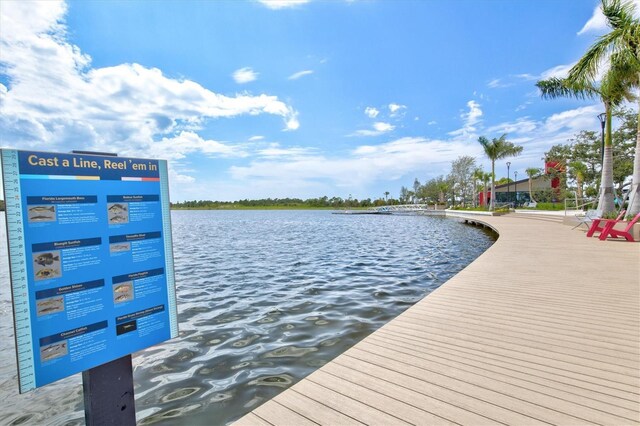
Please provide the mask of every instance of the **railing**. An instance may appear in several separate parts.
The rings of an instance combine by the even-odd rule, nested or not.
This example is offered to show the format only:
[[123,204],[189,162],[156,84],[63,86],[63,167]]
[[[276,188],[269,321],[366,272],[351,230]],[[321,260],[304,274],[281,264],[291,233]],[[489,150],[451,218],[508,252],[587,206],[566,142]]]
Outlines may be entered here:
[[574,198],[565,198],[564,202],[565,206],[565,215],[566,217],[569,210],[585,210],[585,207],[592,205],[597,203],[597,199],[578,198],[576,193],[574,191]]
[[501,210],[505,209],[509,210],[514,204],[514,202],[495,202],[494,205],[494,210]]
[[372,207],[368,209],[371,210],[381,212],[412,212],[430,210],[434,210],[433,206],[432,204],[430,209],[429,204],[406,204],[404,205],[389,205]]

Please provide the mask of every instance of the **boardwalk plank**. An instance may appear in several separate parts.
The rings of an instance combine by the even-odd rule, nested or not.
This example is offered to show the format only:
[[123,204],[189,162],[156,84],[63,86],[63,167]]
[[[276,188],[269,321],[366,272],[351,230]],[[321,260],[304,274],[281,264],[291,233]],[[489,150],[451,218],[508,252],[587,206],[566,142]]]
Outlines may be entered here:
[[369,342],[390,347],[395,347],[426,354],[439,354],[452,360],[456,359],[460,362],[483,368],[489,371],[502,372],[517,378],[534,382],[553,389],[559,389],[613,406],[618,406],[633,411],[639,410],[638,401],[638,395],[594,384],[588,381],[576,379],[557,373],[549,373],[546,369],[534,368],[530,365],[516,362],[502,358],[496,358],[477,351],[465,351],[458,348],[452,348],[442,345],[436,345],[431,342],[427,345],[415,340],[400,339],[394,335],[387,335],[383,337],[376,335],[369,338]]
[[[399,425],[410,424],[384,411],[385,407],[383,405],[379,405],[379,401],[375,399],[364,403],[345,394],[339,386],[333,386],[332,389],[314,382],[315,374],[295,385],[294,390],[317,401],[322,401],[323,405],[333,407],[332,409],[368,425]],[[323,424],[329,424],[324,421]]]
[[282,393],[275,398],[280,404],[293,408],[298,413],[311,420],[320,424],[351,425],[362,425],[363,423],[359,422],[355,419],[347,416],[340,412],[335,410],[328,406],[324,405],[319,402],[299,393],[296,391]]
[[584,238],[584,232],[559,224],[557,220],[540,220],[508,215],[502,217],[472,217],[473,222],[484,222],[501,233],[497,242],[471,264],[424,299],[340,356],[239,421],[240,425],[335,424],[361,422],[367,424],[442,424],[447,422],[463,424],[600,424],[607,425],[640,424],[640,244]]
[[425,421],[429,419],[429,423],[435,423],[439,424],[444,423],[443,419],[455,419],[457,422],[489,425],[492,424],[500,424],[487,417],[475,413],[455,406],[447,402],[430,397],[416,390],[403,386],[404,383],[397,383],[387,380],[382,379],[378,376],[373,375],[370,371],[366,372],[359,371],[355,369],[346,367],[336,362],[337,363],[330,363],[323,371],[337,377],[343,378],[380,393],[386,395],[405,401],[416,407],[428,412],[430,415],[422,417]]
[[433,330],[440,333],[445,332],[449,336],[460,341],[465,341],[479,343],[490,343],[494,346],[503,349],[518,351],[536,356],[548,357],[571,364],[600,369],[604,371],[624,376],[632,380],[638,377],[638,370],[634,367],[638,364],[630,361],[604,356],[595,356],[586,351],[581,354],[579,350],[572,350],[550,345],[538,345],[529,339],[521,338],[512,338],[502,334],[494,333],[492,329],[487,329],[483,332],[476,332],[458,326],[450,327],[442,326],[438,323],[428,323],[418,324],[406,322],[401,319],[396,319],[393,324],[401,328],[406,332],[427,335]]
[[620,336],[604,331],[600,334],[596,333],[591,329],[589,333],[584,327],[580,328],[576,327],[560,327],[554,324],[544,323],[529,318],[525,319],[499,314],[494,310],[486,310],[474,309],[473,311],[454,305],[450,305],[442,306],[432,302],[427,309],[416,309],[410,313],[440,316],[438,315],[443,315],[448,317],[454,314],[462,320],[480,321],[481,322],[489,320],[496,326],[509,326],[516,329],[525,329],[532,333],[537,332],[548,333],[565,338],[586,340],[587,339],[593,343],[600,344],[604,347],[618,347],[640,353],[640,336],[635,336],[631,333]]
[[456,348],[477,351],[489,356],[499,359],[508,359],[535,367],[546,368],[550,371],[571,377],[579,377],[597,384],[625,392],[639,394],[639,380],[622,375],[613,375],[609,372],[593,368],[581,366],[547,357],[534,356],[527,353],[511,350],[507,350],[491,345],[453,339],[445,335],[432,333],[427,336],[420,335],[416,333],[408,333],[403,329],[396,329],[392,324],[382,332],[389,332],[401,337],[415,339],[424,342],[434,342]]
[[[265,421],[272,424],[285,424],[305,426],[310,426],[318,424],[295,412],[293,408],[282,405],[276,401],[274,400],[260,406],[252,412]],[[241,419],[239,420],[243,421],[245,420]]]
[[[640,360],[638,349],[629,347],[622,347],[615,345],[598,344],[587,338],[575,339],[559,336],[551,331],[536,332],[530,329],[525,330],[507,325],[497,324],[493,322],[491,329],[491,333],[499,333],[501,337],[513,342],[525,342],[535,346],[542,345],[548,349],[564,353],[582,355],[583,358],[594,359],[601,357],[614,364],[627,365],[632,368],[637,365]],[[481,320],[472,320],[459,317],[455,319],[445,315],[435,315],[431,312],[418,314],[412,313],[397,319],[398,323],[406,322],[414,324],[417,320],[421,324],[437,324],[442,327],[450,327],[454,326],[459,330],[472,333],[481,333],[487,330],[486,323]]]
[[485,401],[543,422],[555,424],[588,424],[587,419],[562,412],[540,405],[541,399],[536,397],[530,400],[520,398],[520,393],[515,397],[512,393],[501,390],[495,390],[489,387],[484,383],[480,383],[470,376],[459,378],[453,376],[446,368],[426,368],[422,365],[418,366],[410,364],[413,360],[398,354],[393,358],[367,352],[354,346],[348,355],[361,361],[368,362],[397,371],[403,371],[413,377],[418,377],[429,382]]
[[253,412],[251,412],[234,423],[234,425],[239,426],[272,426],[272,424],[266,421],[258,416]]
[[[428,405],[429,409],[445,417],[450,418],[458,412],[456,419],[461,424],[481,424],[497,422],[499,417],[501,423],[520,424],[545,424],[545,423],[519,413],[471,396],[429,382],[404,373],[369,363],[347,356],[337,358],[331,363],[331,367],[340,366],[355,373],[368,375],[383,383],[401,384],[411,388],[417,393],[449,405]],[[471,415],[476,415],[490,420],[484,421],[465,421]]]
[[581,416],[595,423],[604,423],[633,421],[638,415],[638,410],[629,410],[585,398],[584,396],[531,382],[527,376],[523,379],[497,371],[488,369],[482,365],[477,366],[462,362],[453,355],[431,354],[427,352],[421,352],[417,354],[413,351],[400,350],[397,346],[390,347],[376,344],[369,339],[364,345],[358,345],[360,349],[373,353],[396,358],[400,356],[416,366],[428,369],[437,369],[437,371],[452,377],[499,391],[505,391],[509,393],[516,393],[530,400],[536,398],[540,401],[544,401],[547,407],[568,413],[575,416]]
[[452,425],[456,423],[444,418],[433,414],[429,412],[416,407],[414,399],[404,402],[399,399],[407,395],[402,392],[398,393],[392,398],[377,389],[372,389],[372,386],[367,387],[365,384],[371,385],[370,381],[355,383],[344,378],[344,376],[333,374],[322,369],[311,379],[313,382],[326,387],[338,388],[345,395],[358,401],[365,402],[369,404],[373,402],[378,409],[392,416],[409,424],[421,424],[425,423],[432,424]]

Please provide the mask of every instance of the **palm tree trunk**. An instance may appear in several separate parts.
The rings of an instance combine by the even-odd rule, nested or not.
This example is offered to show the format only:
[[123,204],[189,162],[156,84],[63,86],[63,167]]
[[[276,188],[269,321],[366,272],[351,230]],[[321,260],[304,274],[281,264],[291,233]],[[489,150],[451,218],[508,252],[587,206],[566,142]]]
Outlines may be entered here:
[[488,181],[486,180],[482,183],[484,184],[483,189],[483,206],[486,210],[487,206],[488,190]]
[[530,202],[535,202],[534,198],[533,200],[532,189],[532,178],[533,177],[529,176],[529,182],[528,180],[529,190]]
[[582,185],[583,185],[581,176],[580,178],[579,176],[576,177],[577,185],[577,196],[580,200],[581,199],[583,198],[583,194]]
[[478,182],[476,178],[474,178],[473,181],[473,196],[472,205],[475,209],[477,206],[477,197],[478,199],[477,184]]
[[627,211],[627,215],[634,216],[640,212],[640,114],[639,112],[638,121],[638,127],[637,132],[635,153],[631,188],[629,194],[629,206]]
[[606,120],[605,144],[601,180],[601,190],[598,205],[598,209],[604,214],[612,212],[615,212],[615,207],[613,189],[613,155],[611,133],[611,111],[609,103],[605,102]]
[[491,187],[491,196],[490,207],[490,211],[494,211],[495,205],[495,162],[496,161],[492,160],[492,166]]

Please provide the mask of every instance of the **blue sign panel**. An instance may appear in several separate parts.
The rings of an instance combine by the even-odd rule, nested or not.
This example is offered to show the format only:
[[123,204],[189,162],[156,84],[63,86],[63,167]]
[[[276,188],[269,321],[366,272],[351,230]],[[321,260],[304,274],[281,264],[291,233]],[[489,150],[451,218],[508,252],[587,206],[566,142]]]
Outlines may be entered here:
[[6,209],[19,381],[21,393],[97,366],[177,336],[178,330],[166,161],[95,155],[64,154],[10,150],[1,150]]

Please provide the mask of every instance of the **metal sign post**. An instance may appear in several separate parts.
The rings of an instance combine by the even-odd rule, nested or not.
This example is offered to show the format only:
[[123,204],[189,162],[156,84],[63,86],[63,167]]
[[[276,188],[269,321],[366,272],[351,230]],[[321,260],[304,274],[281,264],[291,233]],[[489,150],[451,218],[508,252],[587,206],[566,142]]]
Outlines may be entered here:
[[136,425],[136,419],[131,354],[105,364],[100,365],[82,373],[85,413],[85,421],[87,426],[113,425],[132,426]]

